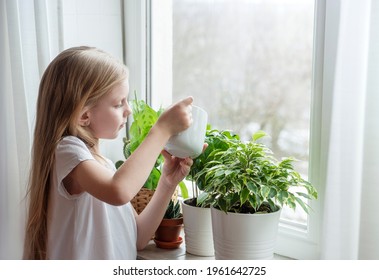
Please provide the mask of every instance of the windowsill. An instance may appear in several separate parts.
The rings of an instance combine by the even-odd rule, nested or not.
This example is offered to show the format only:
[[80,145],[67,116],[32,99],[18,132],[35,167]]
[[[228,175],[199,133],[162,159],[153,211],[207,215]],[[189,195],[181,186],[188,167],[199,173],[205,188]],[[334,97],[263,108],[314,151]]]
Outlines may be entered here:
[[[205,257],[193,255],[186,252],[185,245],[184,235],[182,231],[181,237],[183,238],[183,242],[178,249],[163,249],[156,247],[156,246],[153,240],[151,240],[145,249],[137,252],[137,259],[140,260],[215,260],[214,256],[210,257]],[[290,258],[275,254],[274,256],[274,260],[290,260]]]
[[203,257],[190,254],[186,252],[185,247],[185,243],[183,239],[183,242],[178,249],[163,249],[156,247],[155,243],[151,240],[144,250],[140,251],[137,252],[137,259],[140,260],[205,260],[214,259],[214,257]]

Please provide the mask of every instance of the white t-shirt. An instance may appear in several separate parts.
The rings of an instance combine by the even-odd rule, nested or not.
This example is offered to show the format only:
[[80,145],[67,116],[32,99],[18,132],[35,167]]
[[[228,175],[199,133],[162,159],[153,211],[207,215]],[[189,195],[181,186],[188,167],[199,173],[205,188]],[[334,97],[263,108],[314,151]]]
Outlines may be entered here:
[[[99,200],[86,192],[76,195],[70,195],[65,188],[62,181],[80,162],[87,160],[95,160],[86,145],[78,137],[69,136],[62,139],[56,150],[56,167],[51,180],[51,186],[49,199],[48,216],[48,232],[47,259],[136,259],[136,251],[137,229],[132,206],[130,203],[122,206],[114,206]],[[115,171],[114,165],[108,159],[109,167]]]

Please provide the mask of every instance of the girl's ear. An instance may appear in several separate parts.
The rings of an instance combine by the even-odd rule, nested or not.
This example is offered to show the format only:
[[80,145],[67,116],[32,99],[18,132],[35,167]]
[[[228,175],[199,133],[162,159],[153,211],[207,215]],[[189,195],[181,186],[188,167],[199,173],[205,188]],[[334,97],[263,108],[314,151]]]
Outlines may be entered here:
[[86,107],[84,108],[83,109],[79,118],[79,125],[83,127],[89,126],[90,122],[90,113],[88,108]]

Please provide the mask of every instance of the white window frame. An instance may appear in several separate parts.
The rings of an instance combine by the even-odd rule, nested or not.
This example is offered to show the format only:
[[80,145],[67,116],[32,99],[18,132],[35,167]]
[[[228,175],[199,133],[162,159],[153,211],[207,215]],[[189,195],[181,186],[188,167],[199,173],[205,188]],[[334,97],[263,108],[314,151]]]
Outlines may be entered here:
[[323,214],[323,198],[325,182],[325,170],[327,155],[327,150],[324,145],[325,141],[329,136],[329,131],[326,126],[329,122],[329,116],[326,112],[325,108],[324,83],[325,72],[324,71],[324,59],[326,50],[325,41],[325,31],[326,9],[325,0],[315,0],[313,59],[312,94],[311,109],[309,166],[309,179],[318,191],[318,201],[314,200],[310,202],[312,209],[308,219],[307,230],[302,230],[282,222],[280,224],[276,249],[276,253],[297,259],[320,259],[320,247],[321,221]]
[[[151,42],[158,44],[166,50],[172,50],[172,40],[165,40],[168,36],[172,36],[172,0],[159,0],[159,9],[155,10],[154,1],[148,0],[124,0],[125,14],[125,34],[126,39],[125,48],[126,63],[130,70],[130,89],[132,94],[135,89],[139,93],[139,97],[145,100],[154,107],[167,106],[172,102],[172,67],[172,51],[164,54],[154,55],[155,47]],[[313,60],[312,94],[311,111],[311,124],[309,170],[309,179],[315,186],[320,194],[318,200],[310,202],[312,209],[308,219],[308,224],[307,228],[283,221],[280,222],[276,249],[277,254],[296,259],[319,259],[320,255],[319,248],[321,226],[325,173],[324,167],[326,166],[327,150],[324,146],[325,140],[329,138],[328,121],[330,114],[326,111],[327,97],[323,95],[323,88],[326,81],[324,59],[331,51],[326,42],[325,35],[326,5],[324,0],[315,0],[315,22]],[[159,65],[159,71],[151,72],[151,65]],[[150,41],[150,35],[160,33],[160,38],[156,37]],[[151,83],[155,85],[153,93],[151,90]],[[158,24],[151,25],[151,20]],[[150,18],[152,15],[159,19]]]
[[129,91],[130,89],[129,99],[134,99],[134,90],[137,94],[137,98],[147,101],[149,100],[149,86],[150,74],[147,72],[150,67],[150,56],[148,52],[149,33],[147,12],[148,6],[147,7],[148,1],[144,0],[123,0],[124,17],[123,26],[125,35],[124,46],[124,52],[125,62],[129,69]]
[[[165,107],[172,103],[172,28],[172,16],[166,16],[171,14],[172,0],[153,1],[149,0],[123,0],[124,11],[125,53],[125,62],[130,70],[130,76],[129,80],[130,88],[130,99],[134,99],[134,91],[136,91],[138,98],[144,100],[154,108]],[[154,55],[155,47],[152,42],[162,48],[167,50],[164,54]],[[152,16],[159,18],[153,21],[157,24],[151,25]],[[154,91],[160,94],[153,94],[151,84],[154,84]],[[153,34],[161,34],[152,38]],[[154,9],[154,13],[150,12]]]

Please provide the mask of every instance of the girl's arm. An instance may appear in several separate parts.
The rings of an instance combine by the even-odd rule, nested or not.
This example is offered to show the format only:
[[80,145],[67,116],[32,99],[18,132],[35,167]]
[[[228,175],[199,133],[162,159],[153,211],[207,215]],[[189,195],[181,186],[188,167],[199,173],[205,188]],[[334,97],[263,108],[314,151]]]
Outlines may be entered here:
[[122,205],[130,201],[137,193],[148,177],[154,165],[157,158],[168,140],[171,136],[180,132],[189,127],[192,121],[190,110],[193,98],[189,97],[173,105],[164,112],[150,131],[146,138],[141,144],[116,172],[114,173],[98,162],[93,160],[83,161],[76,166],[66,178],[66,182],[74,182],[76,193],[85,191],[103,201],[113,205]]
[[158,227],[163,217],[169,202],[174,192],[180,181],[182,181],[188,174],[193,161],[189,158],[181,159],[173,157],[166,151],[161,151],[165,159],[161,177],[160,178],[157,188],[152,198],[145,208],[140,214],[136,216],[137,230],[138,235],[137,238],[137,249],[142,250],[147,244]]

